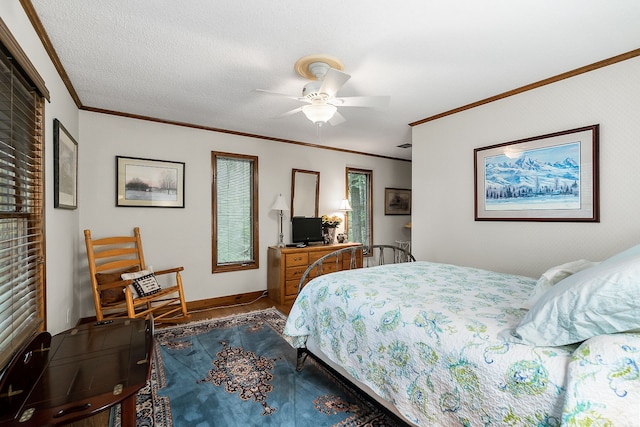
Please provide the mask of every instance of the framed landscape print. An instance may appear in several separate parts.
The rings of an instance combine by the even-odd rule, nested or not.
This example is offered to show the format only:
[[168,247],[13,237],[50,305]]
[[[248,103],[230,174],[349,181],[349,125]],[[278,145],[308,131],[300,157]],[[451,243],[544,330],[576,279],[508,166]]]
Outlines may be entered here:
[[475,187],[475,220],[508,221],[554,221],[599,222],[598,158],[599,124],[584,127],[476,149],[474,153]]
[[58,119],[54,119],[54,208],[73,209],[77,209],[77,179],[78,157],[78,144]]
[[184,180],[185,164],[181,162],[176,162],[139,158],[116,156],[116,175],[117,179],[116,186],[116,206],[131,207],[165,207],[184,208]]

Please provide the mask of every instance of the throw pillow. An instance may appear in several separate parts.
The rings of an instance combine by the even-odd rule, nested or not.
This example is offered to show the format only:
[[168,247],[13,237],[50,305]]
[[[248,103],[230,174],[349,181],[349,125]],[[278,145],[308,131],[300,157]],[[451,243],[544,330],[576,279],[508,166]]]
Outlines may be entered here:
[[640,330],[640,252],[639,247],[634,247],[610,258],[593,267],[582,270],[562,280],[545,293],[524,317],[512,335],[513,341],[539,346],[556,346],[577,343],[598,335]]
[[[121,277],[122,274],[131,273],[139,271],[139,266],[135,266],[128,269],[110,273],[96,273],[95,277],[98,284],[101,285],[112,283],[122,280]],[[121,288],[113,288],[102,290],[100,293],[102,304],[114,304],[125,300],[124,286]]]
[[133,280],[132,285],[139,297],[143,297],[155,294],[161,290],[161,288],[155,276],[151,267],[148,268],[148,269],[133,273],[122,274],[122,280]]
[[597,263],[582,259],[569,262],[556,266],[552,267],[545,271],[538,280],[531,295],[525,302],[521,304],[521,308],[529,309],[539,300],[541,296],[557,283],[573,274],[590,267],[597,265]]

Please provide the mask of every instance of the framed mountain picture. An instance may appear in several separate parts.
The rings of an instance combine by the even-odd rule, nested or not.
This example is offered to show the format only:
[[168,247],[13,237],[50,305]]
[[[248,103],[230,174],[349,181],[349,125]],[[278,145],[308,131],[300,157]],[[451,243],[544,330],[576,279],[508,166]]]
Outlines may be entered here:
[[549,221],[599,222],[598,158],[599,128],[598,124],[590,126],[474,149],[475,190],[475,221]]

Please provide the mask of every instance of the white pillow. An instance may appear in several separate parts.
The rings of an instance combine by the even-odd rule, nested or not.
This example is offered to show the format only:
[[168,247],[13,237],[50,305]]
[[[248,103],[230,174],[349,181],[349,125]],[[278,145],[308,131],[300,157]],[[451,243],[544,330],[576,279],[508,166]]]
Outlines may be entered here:
[[527,344],[541,346],[556,346],[577,343],[598,335],[640,330],[640,244],[608,259],[595,266],[580,271],[559,282],[540,297],[525,316],[512,334],[510,340]]
[[599,263],[590,261],[583,259],[569,262],[556,266],[552,267],[542,274],[535,286],[529,298],[521,304],[520,308],[529,309],[538,301],[541,296],[557,283],[569,276],[587,268],[597,265]]
[[149,266],[147,269],[131,273],[125,273],[120,276],[124,280],[133,280],[132,287],[138,295],[140,297],[148,296],[159,292],[161,288],[153,272],[153,268]]

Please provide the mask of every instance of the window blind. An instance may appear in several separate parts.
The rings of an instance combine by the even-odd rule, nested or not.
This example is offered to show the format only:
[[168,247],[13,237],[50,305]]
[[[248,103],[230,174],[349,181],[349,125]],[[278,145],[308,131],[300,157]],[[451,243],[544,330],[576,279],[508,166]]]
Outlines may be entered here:
[[257,268],[257,208],[256,204],[257,184],[257,158],[250,156],[244,156],[229,154],[213,153],[214,181],[214,272],[245,268]]
[[219,158],[217,163],[218,175],[219,179],[217,189],[218,195],[217,199],[218,229],[217,237],[218,245],[218,264],[245,262],[252,261],[252,211],[251,206],[252,196],[251,181],[252,174],[250,161],[227,158]]
[[0,57],[0,367],[4,367],[11,357],[44,322],[44,261],[43,206],[43,98],[22,74],[20,68],[3,48]]

